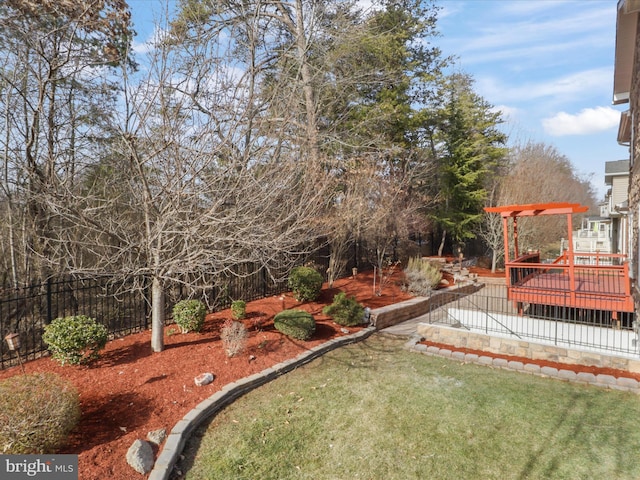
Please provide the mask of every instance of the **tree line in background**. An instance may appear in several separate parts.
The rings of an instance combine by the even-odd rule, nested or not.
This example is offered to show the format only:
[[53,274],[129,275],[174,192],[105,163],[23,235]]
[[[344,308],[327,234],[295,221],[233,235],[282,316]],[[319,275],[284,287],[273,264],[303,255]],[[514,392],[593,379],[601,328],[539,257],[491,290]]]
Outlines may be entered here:
[[[568,160],[550,146],[528,143],[508,150],[500,113],[473,91],[473,80],[438,50],[437,4],[420,0],[377,0],[365,11],[354,0],[181,0],[157,22],[155,40],[137,57],[132,51],[134,27],[126,0],[65,1],[7,0],[0,5],[0,204],[2,219],[0,274],[15,286],[63,272],[75,274],[148,275],[152,277],[152,346],[155,352],[163,349],[164,287],[170,281],[196,288],[201,279],[241,274],[238,265],[252,263],[276,280],[282,276],[282,265],[295,265],[324,238],[330,249],[329,280],[342,273],[351,250],[367,244],[372,263],[381,268],[393,250],[410,251],[411,238],[437,238],[437,253],[480,236],[499,255],[499,246],[492,243],[490,219],[481,210],[485,205],[563,200],[594,204],[588,181],[577,177]],[[532,242],[551,237],[553,225],[543,232],[535,230],[522,234]]]

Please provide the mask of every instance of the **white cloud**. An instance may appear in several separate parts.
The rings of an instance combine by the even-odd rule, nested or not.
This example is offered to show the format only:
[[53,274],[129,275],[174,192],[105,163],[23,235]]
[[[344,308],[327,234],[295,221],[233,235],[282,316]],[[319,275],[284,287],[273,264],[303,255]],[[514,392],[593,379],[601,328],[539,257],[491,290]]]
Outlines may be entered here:
[[[566,50],[575,45],[589,44],[596,40],[602,45],[613,41],[611,32],[615,30],[615,4],[600,2],[582,3],[578,9],[576,2],[522,2],[486,1],[466,4],[467,15],[468,19],[460,18],[457,22],[463,22],[463,29],[456,27],[454,38],[446,35],[443,40],[457,55],[474,62],[481,62],[483,57],[492,54],[499,58],[510,58],[529,47],[539,51],[527,53],[525,57],[539,57],[549,51],[561,49]],[[472,8],[481,4],[484,8]],[[452,10],[455,15],[459,10]]]
[[594,92],[607,91],[610,87],[613,75],[612,68],[604,67],[575,72],[556,78],[542,79],[525,83],[510,84],[503,80],[492,76],[483,76],[477,77],[476,84],[481,95],[495,102],[505,103],[522,102],[537,100],[544,98],[561,98],[565,100],[574,100]]
[[505,105],[496,105],[490,110],[493,112],[500,112],[504,120],[509,120],[517,118],[519,112],[519,108],[512,107]]
[[595,108],[586,108],[575,114],[571,114],[564,112],[560,112],[553,116],[542,120],[542,124],[546,133],[553,136],[580,135],[586,135],[610,129],[615,127],[619,124],[620,116],[620,112],[610,107],[597,107]]

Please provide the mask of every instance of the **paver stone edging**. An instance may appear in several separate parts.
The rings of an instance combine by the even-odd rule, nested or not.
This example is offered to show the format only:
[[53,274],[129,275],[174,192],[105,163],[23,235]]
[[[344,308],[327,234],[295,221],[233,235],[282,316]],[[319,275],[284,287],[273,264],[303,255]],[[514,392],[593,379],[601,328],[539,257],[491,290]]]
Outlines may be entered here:
[[494,358],[489,355],[485,356],[480,356],[476,354],[460,352],[434,346],[427,346],[420,343],[423,339],[420,335],[413,335],[404,346],[408,350],[428,355],[439,356],[467,363],[472,363],[531,374],[538,376],[554,378],[560,380],[591,385],[598,387],[632,392],[640,395],[640,383],[636,379],[622,376],[616,377],[610,375],[581,372],[577,373],[569,369],[559,369],[546,366],[542,367],[534,363],[525,363],[518,361],[509,361],[499,358]]
[[367,327],[353,334],[337,337],[300,354],[292,359],[281,362],[260,372],[228,384],[208,398],[204,400],[182,418],[174,427],[166,439],[148,479],[153,480],[168,480],[175,464],[185,445],[188,438],[195,428],[229,404],[250,391],[321,356],[330,351],[342,346],[364,340],[376,331],[375,327]]

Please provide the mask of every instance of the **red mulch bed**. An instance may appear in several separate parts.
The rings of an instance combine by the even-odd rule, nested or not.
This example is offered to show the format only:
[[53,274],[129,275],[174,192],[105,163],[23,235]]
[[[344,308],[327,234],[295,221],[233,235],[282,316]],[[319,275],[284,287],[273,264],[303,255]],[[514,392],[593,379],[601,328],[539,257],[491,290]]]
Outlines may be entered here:
[[[324,289],[319,301],[300,304],[290,296],[285,297],[286,308],[300,308],[312,313],[317,321],[316,333],[310,341],[298,341],[285,336],[273,328],[273,316],[283,309],[279,295],[248,303],[246,325],[250,333],[246,350],[237,357],[227,358],[218,335],[223,322],[230,317],[229,309],[208,316],[202,333],[180,334],[177,326],[171,324],[165,328],[165,351],[153,354],[150,347],[150,331],[144,331],[109,342],[100,359],[88,366],[61,366],[49,357],[27,362],[24,367],[27,373],[54,372],[68,379],[79,389],[82,417],[69,442],[59,453],[79,454],[79,478],[86,480],[125,480],[142,477],[125,462],[126,451],[137,438],[144,439],[149,431],[165,428],[168,434],[176,423],[195,406],[227,384],[293,357],[332,338],[344,335],[339,326],[321,313],[324,305],[331,303],[334,295],[342,290],[366,306],[375,308],[412,298],[396,284],[398,275],[384,287],[382,296],[374,296],[372,275],[366,273],[337,281],[332,290]],[[216,376],[213,384],[197,388],[193,377],[209,371]],[[0,379],[21,373],[18,366],[0,372]],[[360,328],[348,328],[352,334]]]

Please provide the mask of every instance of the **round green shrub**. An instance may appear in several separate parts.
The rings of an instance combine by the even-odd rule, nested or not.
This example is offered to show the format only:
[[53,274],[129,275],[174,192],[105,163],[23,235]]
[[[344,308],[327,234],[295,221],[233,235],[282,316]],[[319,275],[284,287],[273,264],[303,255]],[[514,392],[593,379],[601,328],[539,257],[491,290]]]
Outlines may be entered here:
[[182,300],[175,305],[173,309],[173,319],[184,334],[191,331],[200,332],[203,326],[206,313],[206,307],[200,300]]
[[71,383],[54,374],[48,373],[35,373],[37,374],[19,375],[0,381],[0,454],[44,454],[53,453],[65,443],[68,435],[76,426],[80,417],[79,397],[76,389]]
[[244,319],[246,314],[246,302],[242,300],[237,300],[232,302],[231,307],[231,311],[233,319],[237,320]]
[[340,325],[345,326],[355,326],[363,323],[364,313],[364,307],[353,297],[347,297],[343,291],[334,296],[333,303],[324,307],[322,311],[326,315],[331,316],[334,321]]
[[315,331],[316,325],[314,318],[309,312],[293,309],[291,310],[285,310],[274,316],[274,325],[277,330],[290,337],[301,340],[309,340]]
[[108,337],[108,329],[103,325],[98,323],[92,318],[82,315],[54,319],[50,324],[45,326],[42,338],[54,358],[61,363],[80,364],[87,363],[99,357],[99,351],[105,347]]
[[321,274],[312,268],[302,266],[292,269],[288,279],[288,287],[293,291],[295,299],[299,301],[311,301],[316,300],[319,296],[322,288],[323,278]]

